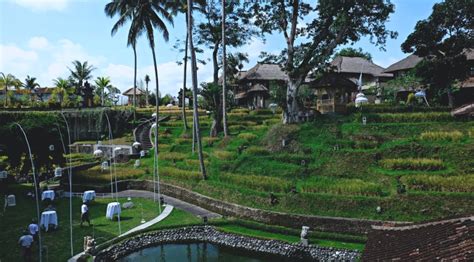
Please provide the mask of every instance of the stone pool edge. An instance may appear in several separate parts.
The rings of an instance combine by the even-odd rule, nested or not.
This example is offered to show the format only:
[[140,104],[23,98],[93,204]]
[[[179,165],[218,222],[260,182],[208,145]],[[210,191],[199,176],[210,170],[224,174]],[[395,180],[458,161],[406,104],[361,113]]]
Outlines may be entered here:
[[326,247],[315,246],[315,245],[304,246],[300,244],[291,244],[277,240],[266,240],[248,237],[219,231],[215,228],[211,226],[193,226],[174,229],[164,230],[141,234],[130,238],[98,252],[95,257],[94,261],[115,261],[139,250],[163,244],[184,243],[195,242],[193,243],[205,242],[228,248],[247,251],[247,252],[273,256],[278,256],[284,259],[294,259],[322,261],[356,261],[361,255],[359,251]]

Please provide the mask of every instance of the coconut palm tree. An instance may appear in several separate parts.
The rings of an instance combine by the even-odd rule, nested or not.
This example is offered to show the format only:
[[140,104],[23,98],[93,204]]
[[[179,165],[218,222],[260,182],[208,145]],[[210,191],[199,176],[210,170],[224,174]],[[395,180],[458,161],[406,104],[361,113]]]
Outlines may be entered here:
[[222,65],[223,71],[222,92],[222,97],[223,95],[222,102],[223,122],[224,136],[227,137],[228,133],[226,107],[227,94],[226,89],[226,53],[225,32],[225,13],[226,1],[222,0],[222,49],[223,47],[222,56],[222,60],[223,64]]
[[59,103],[62,104],[64,98],[69,92],[70,82],[66,79],[64,79],[60,77],[57,77],[59,78],[53,80],[53,82],[56,88],[57,88],[57,92],[56,92],[59,96]]
[[146,74],[144,80],[146,84],[146,91],[145,96],[146,102],[145,100],[146,104],[146,108],[147,107],[149,106],[148,95],[148,85],[151,80],[148,74]]
[[10,74],[6,74],[6,76],[4,72],[0,73],[0,86],[3,87],[4,91],[4,107],[7,107],[8,99],[8,89],[9,87],[13,87],[17,90],[20,85],[21,87],[21,83],[14,75]]
[[[186,118],[185,95],[186,91],[187,75],[187,63],[189,58],[188,55],[188,45],[189,35],[186,29],[186,36],[183,63],[184,61],[183,74],[183,80],[182,99],[181,104],[182,102],[182,115],[184,127],[184,131],[186,131],[188,127]],[[185,13],[186,28],[188,26],[187,7],[188,5],[187,0],[177,0],[172,8],[174,12]],[[206,4],[206,0],[195,0],[194,3],[193,9],[199,11],[204,11],[204,7]],[[193,147],[194,145],[194,139],[193,141]]]
[[88,65],[87,61],[81,63],[80,61],[76,60],[72,62],[73,65],[73,69],[69,68],[71,79],[72,79],[76,82],[76,87],[82,87],[84,82],[85,81],[90,80],[92,77],[92,71],[96,69],[92,65]]
[[[191,56],[192,79],[193,93],[193,108],[194,124],[196,137],[198,148],[198,155],[200,163],[200,167],[203,178],[205,180],[207,179],[206,170],[204,165],[204,161],[202,151],[202,147],[200,134],[199,123],[198,109],[197,98],[197,92],[198,92],[197,88],[198,84],[197,75],[197,65],[195,52],[192,35],[193,29],[192,8],[188,8],[187,11],[188,22],[187,29],[189,37],[188,45]],[[193,0],[187,0],[188,6],[193,6]]]
[[33,100],[33,92],[36,87],[40,87],[40,86],[36,81],[37,78],[35,77],[30,77],[28,74],[27,76],[24,83],[22,85],[24,88],[30,90],[30,98],[32,102]]
[[[101,106],[104,106],[105,99],[104,98],[106,88],[108,91],[112,87],[111,82],[109,77],[97,77],[96,81],[95,79],[96,91],[99,96],[100,94],[101,100]],[[110,95],[110,92],[109,93]]]

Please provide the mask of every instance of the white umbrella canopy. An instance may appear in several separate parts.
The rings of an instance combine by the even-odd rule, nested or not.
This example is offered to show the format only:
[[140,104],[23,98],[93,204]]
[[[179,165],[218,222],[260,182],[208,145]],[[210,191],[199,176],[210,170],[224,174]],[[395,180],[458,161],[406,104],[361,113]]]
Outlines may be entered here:
[[356,107],[358,107],[362,105],[363,104],[369,103],[368,102],[368,100],[363,93],[359,92],[356,96],[355,103]]
[[104,153],[103,152],[102,150],[98,149],[94,151],[93,154],[95,157],[102,157]]

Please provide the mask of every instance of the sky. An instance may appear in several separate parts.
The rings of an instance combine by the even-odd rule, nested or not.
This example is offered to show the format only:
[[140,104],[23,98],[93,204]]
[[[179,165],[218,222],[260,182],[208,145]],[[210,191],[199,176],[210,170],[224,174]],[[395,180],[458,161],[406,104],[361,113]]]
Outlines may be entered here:
[[[87,61],[94,66],[93,77],[109,76],[113,85],[124,91],[133,86],[133,50],[126,45],[127,26],[112,37],[110,31],[116,19],[106,17],[103,10],[107,0],[0,0],[0,72],[9,73],[24,81],[27,75],[35,77],[41,86],[53,86],[53,79],[60,77],[67,78],[72,60]],[[392,0],[396,9],[386,26],[390,30],[398,31],[397,39],[387,39],[386,51],[382,51],[365,38],[354,44],[353,47],[360,48],[372,54],[373,61],[384,68],[406,56],[400,49],[400,45],[413,30],[417,21],[426,18],[430,15],[435,0]],[[184,16],[177,16],[174,21],[174,26],[169,25],[170,40],[167,44],[161,37],[156,37],[160,89],[160,93],[176,95],[182,85],[183,69],[176,62],[184,56],[172,46],[179,40],[185,39],[185,25]],[[284,37],[280,34],[267,35],[265,42],[256,38],[251,40],[247,45],[240,47],[238,51],[248,53],[250,62],[244,66],[244,70],[252,67],[257,61],[261,51],[277,53],[285,47]],[[138,78],[143,79],[146,74],[154,76],[152,55],[145,38],[141,38],[137,46],[138,58]],[[210,81],[212,77],[212,64],[199,65],[198,82]],[[205,59],[210,57],[211,52],[207,51],[200,56]],[[154,89],[153,79],[148,88]]]

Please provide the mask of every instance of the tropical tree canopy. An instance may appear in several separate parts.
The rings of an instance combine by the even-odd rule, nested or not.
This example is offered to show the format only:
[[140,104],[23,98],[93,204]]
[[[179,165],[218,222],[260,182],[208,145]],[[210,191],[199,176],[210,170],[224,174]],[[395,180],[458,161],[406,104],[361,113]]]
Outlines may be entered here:
[[92,75],[92,71],[96,69],[91,65],[89,65],[87,61],[83,62],[81,62],[77,60],[76,60],[72,62],[73,66],[73,68],[68,68],[70,72],[70,76],[72,80],[73,80],[76,87],[80,87],[84,85],[84,81],[90,80],[93,76]]
[[454,105],[453,94],[453,82],[463,80],[469,75],[469,65],[467,62],[465,54],[469,49],[474,47],[474,6],[471,0],[447,0],[434,5],[432,13],[428,18],[420,21],[416,24],[414,32],[410,34],[402,45],[402,51],[409,53],[413,53],[421,57],[426,57],[423,61],[416,66],[416,74],[423,79],[424,83],[430,85],[430,87],[439,91],[447,93],[450,107]]
[[396,37],[396,33],[387,29],[385,23],[394,9],[394,5],[388,0],[356,1],[343,1],[321,0],[316,3],[296,0],[291,1],[277,0],[269,1],[253,1],[245,4],[253,13],[253,20],[263,33],[281,32],[287,45],[286,49],[278,56],[273,57],[281,64],[289,77],[287,88],[287,94],[283,120],[286,123],[297,122],[299,109],[297,101],[298,90],[306,78],[309,72],[315,69],[324,70],[329,60],[338,46],[355,42],[368,35],[373,43],[383,49],[388,37]]
[[372,61],[372,57],[370,53],[363,51],[363,49],[361,48],[357,49],[349,47],[348,48],[344,48],[339,51],[335,53],[334,57],[338,56],[355,57],[361,57],[366,59],[370,61]]

